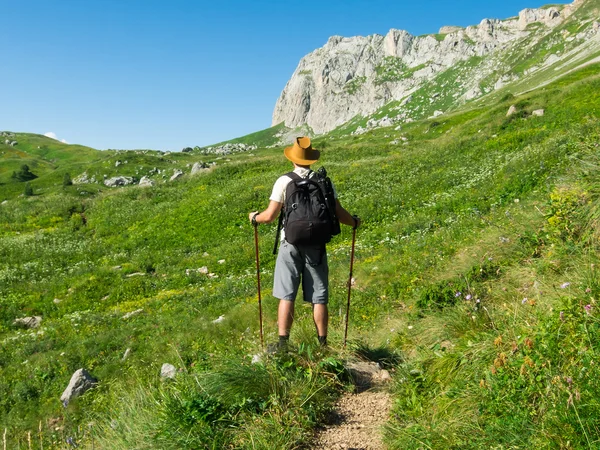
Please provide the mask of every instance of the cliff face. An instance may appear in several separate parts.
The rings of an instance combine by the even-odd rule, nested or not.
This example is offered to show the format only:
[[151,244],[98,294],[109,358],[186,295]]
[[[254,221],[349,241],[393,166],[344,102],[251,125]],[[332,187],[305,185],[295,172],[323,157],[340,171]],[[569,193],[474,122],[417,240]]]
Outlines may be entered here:
[[273,126],[282,122],[290,128],[308,124],[316,134],[327,132],[347,122],[357,115],[367,116],[393,100],[410,101],[410,95],[445,71],[454,68],[469,69],[452,91],[455,105],[487,93],[482,81],[497,73],[497,78],[492,84],[492,88],[499,88],[522,75],[512,71],[508,67],[500,71],[496,60],[489,56],[509,54],[522,46],[532,46],[570,17],[585,0],[578,0],[568,6],[522,10],[518,17],[502,20],[485,19],[478,25],[465,28],[443,27],[439,34],[416,37],[405,31],[393,29],[385,36],[378,35],[351,37],[332,36],[324,46],[303,57],[277,102],[273,115]]

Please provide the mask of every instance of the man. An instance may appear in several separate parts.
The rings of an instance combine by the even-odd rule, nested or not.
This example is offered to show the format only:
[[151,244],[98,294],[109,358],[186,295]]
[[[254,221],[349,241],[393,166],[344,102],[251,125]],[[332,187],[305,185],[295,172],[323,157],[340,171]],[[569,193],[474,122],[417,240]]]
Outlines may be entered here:
[[[316,326],[319,341],[322,346],[327,346],[328,312],[328,268],[325,244],[307,245],[293,245],[285,240],[285,223],[281,238],[281,243],[276,262],[274,280],[273,295],[280,300],[278,310],[278,328],[279,336],[278,349],[286,349],[294,317],[294,304],[299,287],[302,282],[304,301],[312,304],[314,321]],[[302,178],[311,178],[314,174],[309,167],[320,158],[320,152],[312,148],[310,137],[298,137],[292,146],[285,148],[284,155],[294,164],[294,172]],[[254,211],[248,215],[252,224],[269,223],[276,219],[284,206],[287,186],[292,180],[289,176],[283,175],[275,182],[267,209],[261,212]],[[360,226],[360,219],[353,216],[342,207],[334,191],[336,214],[341,224],[356,227]]]

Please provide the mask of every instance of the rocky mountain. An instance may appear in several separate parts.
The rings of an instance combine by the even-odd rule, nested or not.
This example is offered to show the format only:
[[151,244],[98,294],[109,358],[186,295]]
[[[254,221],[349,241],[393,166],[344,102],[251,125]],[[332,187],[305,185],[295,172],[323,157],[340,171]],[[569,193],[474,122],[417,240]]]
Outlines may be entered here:
[[[464,28],[448,26],[442,27],[436,35],[414,36],[405,31],[393,29],[384,36],[378,35],[350,37],[332,36],[326,44],[303,58],[277,101],[273,115],[272,125],[283,124],[289,128],[307,125],[317,134],[326,133],[354,119],[355,124],[353,132],[358,133],[378,124],[388,125],[442,114],[475,99],[509,86],[512,93],[516,94],[540,85],[556,76],[593,60],[600,55],[600,0],[575,0],[572,4],[547,6],[537,9],[525,9],[517,16],[505,20],[485,19],[478,25]],[[360,119],[380,111],[379,119],[359,127]]]

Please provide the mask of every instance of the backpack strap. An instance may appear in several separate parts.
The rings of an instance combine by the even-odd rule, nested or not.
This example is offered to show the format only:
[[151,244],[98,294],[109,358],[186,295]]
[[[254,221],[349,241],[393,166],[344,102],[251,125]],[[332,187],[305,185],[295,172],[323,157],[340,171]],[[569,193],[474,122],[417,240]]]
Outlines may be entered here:
[[[279,238],[281,230],[283,227],[285,211],[285,203],[281,210],[279,215],[278,222],[273,252],[274,255],[276,255],[279,242]],[[287,176],[293,181],[291,182],[306,180],[313,184],[318,185],[317,183],[312,180],[308,180],[313,171],[309,169],[309,172],[306,178],[302,178],[301,176],[294,172],[289,172],[284,175]]]
[[[275,255],[277,254],[277,250],[280,238],[280,233],[283,226],[285,211],[285,203],[281,210],[279,215],[277,228],[275,240],[274,244],[273,253]],[[285,174],[287,176],[293,181],[297,181],[303,179],[299,175],[292,171]]]

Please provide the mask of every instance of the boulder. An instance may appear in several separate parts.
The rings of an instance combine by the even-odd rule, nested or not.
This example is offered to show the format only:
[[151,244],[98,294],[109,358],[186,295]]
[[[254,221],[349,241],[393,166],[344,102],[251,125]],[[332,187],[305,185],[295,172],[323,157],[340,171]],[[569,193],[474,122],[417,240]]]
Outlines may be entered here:
[[171,364],[167,363],[164,363],[161,368],[161,370],[160,374],[161,378],[169,379],[173,379],[176,377],[177,371],[176,367]]
[[209,170],[209,166],[207,163],[201,162],[197,162],[192,166],[191,173],[193,175]]
[[509,117],[516,113],[518,111],[515,105],[511,105],[506,115],[506,117]]
[[143,176],[140,181],[139,184],[140,187],[151,187],[155,185],[155,182],[148,177],[147,176]]
[[11,141],[10,144],[10,146],[14,147],[15,146],[19,143],[16,141]]
[[98,381],[88,373],[85,369],[81,368],[73,374],[69,383],[60,398],[64,406],[66,407],[72,399],[81,395],[96,385]]
[[134,179],[131,177],[121,176],[117,176],[119,177],[114,177],[104,180],[104,185],[108,187],[116,187],[130,185],[134,183]]
[[20,326],[31,329],[37,328],[41,325],[42,317],[40,316],[33,316],[31,317],[26,317],[17,319],[14,321],[14,325]]
[[170,178],[169,181],[173,181],[183,176],[184,172],[178,169],[175,169],[173,174]]
[[539,117],[544,116],[545,112],[545,110],[543,109],[537,109],[539,110],[534,110],[532,113],[533,116],[537,116]]
[[368,388],[376,384],[382,384],[380,383],[391,381],[391,377],[388,371],[384,369],[376,362],[364,361],[353,361],[345,363],[345,368],[352,378],[358,388]]

